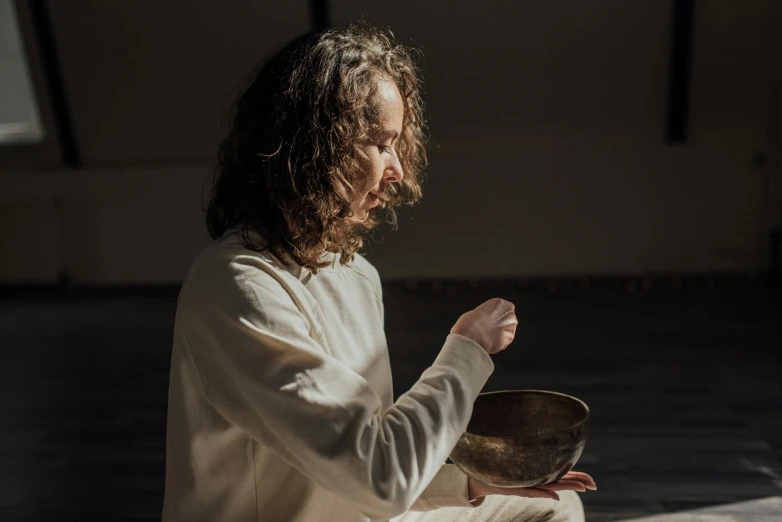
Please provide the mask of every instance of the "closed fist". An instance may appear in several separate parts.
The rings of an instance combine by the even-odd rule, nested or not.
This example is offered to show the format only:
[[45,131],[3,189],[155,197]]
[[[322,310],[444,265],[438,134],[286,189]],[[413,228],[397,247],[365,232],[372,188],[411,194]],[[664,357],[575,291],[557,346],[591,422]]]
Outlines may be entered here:
[[450,333],[464,336],[473,340],[483,347],[486,352],[491,355],[503,350],[513,341],[518,323],[515,313],[515,306],[510,302],[497,297],[487,301],[476,308],[464,314],[457,320]]

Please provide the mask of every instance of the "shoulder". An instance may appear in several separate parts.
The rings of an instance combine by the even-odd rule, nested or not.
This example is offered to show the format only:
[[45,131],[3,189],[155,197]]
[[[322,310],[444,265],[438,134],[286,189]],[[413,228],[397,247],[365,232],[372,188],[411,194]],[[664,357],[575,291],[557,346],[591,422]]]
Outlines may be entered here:
[[294,267],[286,267],[268,251],[257,252],[246,248],[237,236],[213,242],[199,253],[191,265],[183,284],[179,299],[179,309],[200,309],[205,306],[230,310],[235,307],[272,308],[281,304],[292,304],[291,293],[299,282]]
[[351,264],[348,267],[362,277],[368,280],[372,285],[372,287],[377,297],[382,300],[382,288],[380,276],[377,270],[365,257],[360,254],[356,253]]
[[216,241],[201,251],[194,260],[186,277],[180,293],[176,311],[177,323],[193,349],[214,349],[218,345],[223,350],[241,349],[242,342],[251,341],[250,349],[257,349],[262,343],[273,343],[283,339],[321,339],[322,329],[315,320],[313,310],[317,305],[294,274],[267,251],[257,252],[247,248],[239,241]]

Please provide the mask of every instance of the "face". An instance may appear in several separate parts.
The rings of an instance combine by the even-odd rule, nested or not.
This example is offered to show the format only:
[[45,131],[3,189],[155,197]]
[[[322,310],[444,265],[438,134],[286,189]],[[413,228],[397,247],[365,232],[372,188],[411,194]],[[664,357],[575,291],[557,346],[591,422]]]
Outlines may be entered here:
[[362,169],[366,178],[364,184],[353,203],[352,208],[354,215],[352,219],[356,221],[363,221],[367,219],[370,209],[381,204],[383,195],[389,184],[400,182],[403,178],[403,171],[395,148],[402,130],[404,114],[404,105],[399,91],[395,83],[389,80],[383,79],[378,82],[377,102],[379,115],[378,128],[374,130],[369,141],[361,147],[367,159],[362,159]]

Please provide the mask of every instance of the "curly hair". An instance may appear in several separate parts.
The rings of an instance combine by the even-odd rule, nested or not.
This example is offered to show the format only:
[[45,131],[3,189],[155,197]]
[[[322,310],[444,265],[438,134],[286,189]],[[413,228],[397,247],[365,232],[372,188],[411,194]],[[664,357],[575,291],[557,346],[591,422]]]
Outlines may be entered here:
[[[412,50],[396,42],[391,31],[362,24],[302,35],[256,66],[248,77],[252,82],[238,98],[231,111],[229,132],[220,145],[209,204],[205,210],[208,232],[214,240],[230,229],[240,228],[245,247],[256,251],[269,250],[286,265],[286,255],[302,266],[316,271],[328,265],[321,259],[325,252],[339,252],[343,263],[349,263],[363,244],[363,235],[380,223],[378,211],[385,210],[385,221],[397,229],[396,206],[413,204],[420,199],[423,170],[426,166],[426,130],[420,88],[421,82]],[[361,147],[379,121],[376,96],[380,79],[392,80],[398,88],[404,103],[403,131],[398,140],[397,152],[405,175],[400,183],[388,185],[382,202],[363,222],[352,221],[352,204],[365,178],[360,167]],[[248,232],[259,232],[265,242],[258,244]]]

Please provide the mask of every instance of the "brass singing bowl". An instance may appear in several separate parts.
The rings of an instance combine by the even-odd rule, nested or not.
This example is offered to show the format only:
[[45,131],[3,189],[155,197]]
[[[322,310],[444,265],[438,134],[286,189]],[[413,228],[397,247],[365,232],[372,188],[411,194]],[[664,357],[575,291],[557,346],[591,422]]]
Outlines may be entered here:
[[450,456],[451,460],[467,475],[482,482],[499,487],[532,487],[556,481],[570,471],[579,459],[586,444],[589,409],[585,403],[573,397],[555,392],[535,390],[515,390],[484,393],[479,395],[474,404],[472,416],[466,431],[457,443]]

